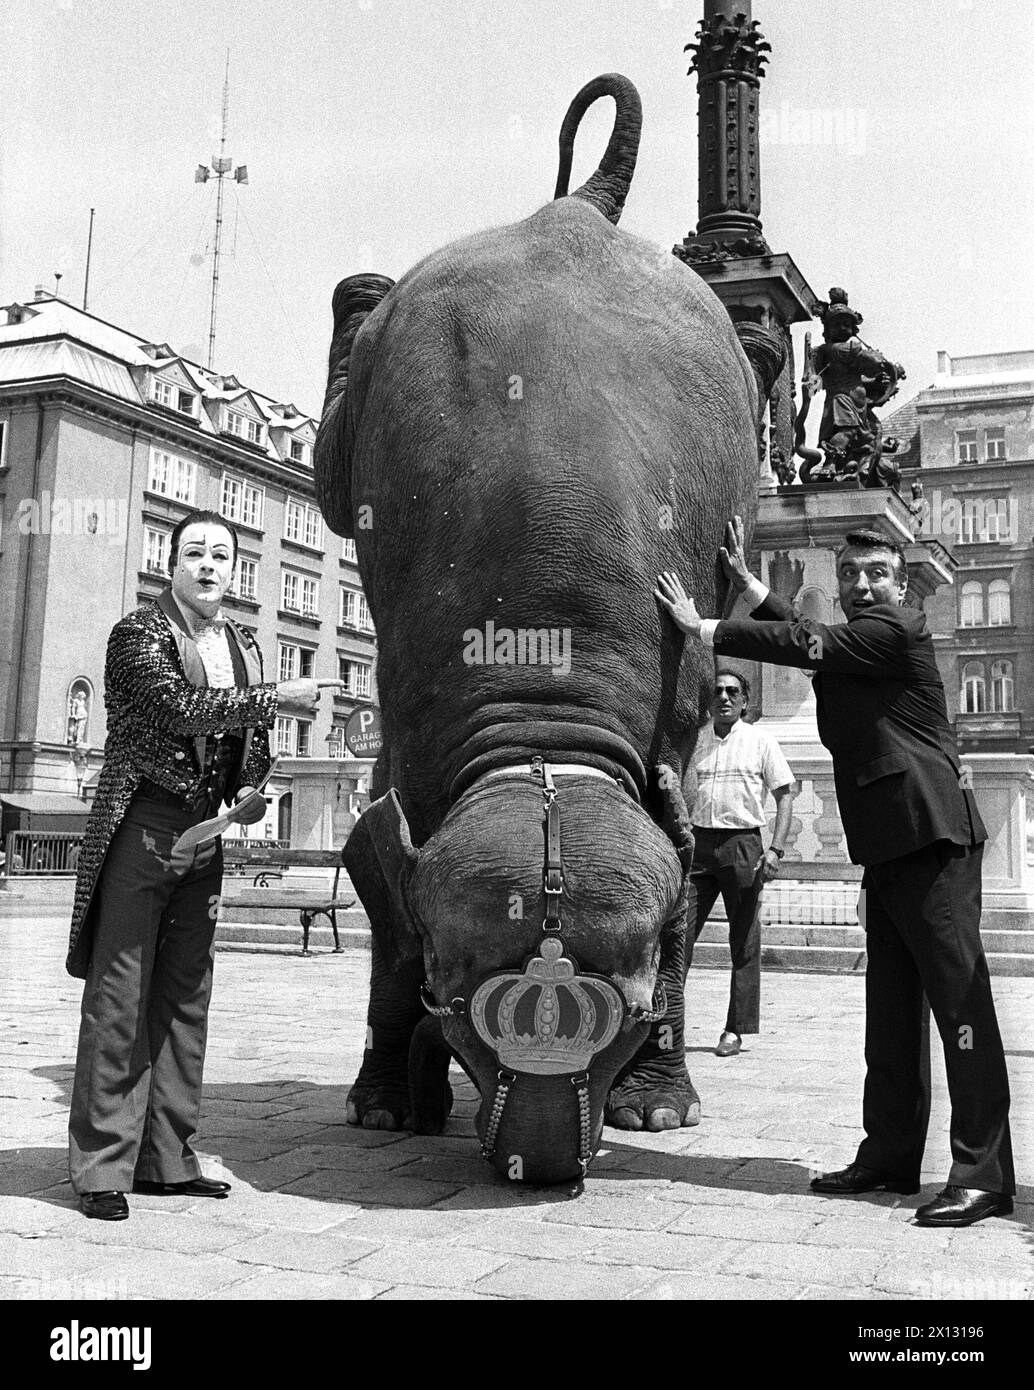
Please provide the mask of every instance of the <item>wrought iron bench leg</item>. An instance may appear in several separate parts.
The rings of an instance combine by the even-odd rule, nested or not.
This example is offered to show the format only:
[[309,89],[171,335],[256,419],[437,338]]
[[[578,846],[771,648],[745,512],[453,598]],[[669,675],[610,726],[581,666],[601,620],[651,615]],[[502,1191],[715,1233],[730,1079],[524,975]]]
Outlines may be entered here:
[[301,909],[300,912],[301,923],[303,931],[303,938],[302,955],[307,956],[311,955],[309,948],[309,933],[312,920],[312,913],[307,909]]

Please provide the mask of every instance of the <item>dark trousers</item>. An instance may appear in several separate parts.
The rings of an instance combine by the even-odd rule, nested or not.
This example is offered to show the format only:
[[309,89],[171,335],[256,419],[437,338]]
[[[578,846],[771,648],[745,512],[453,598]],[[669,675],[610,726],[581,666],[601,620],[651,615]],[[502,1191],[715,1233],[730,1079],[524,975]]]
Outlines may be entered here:
[[763,886],[756,870],[763,853],[760,830],[712,830],[694,826],[694,855],[690,876],[687,917],[687,970],[691,962],[693,947],[704,927],[719,893],[723,899],[729,923],[729,942],[732,965],[729,1004],[724,1031],[740,1034],[756,1034],[759,1030],[760,986],[760,899]]
[[943,1045],[951,1107],[950,1136],[952,1163],[947,1183],[1013,1195],[1015,1182],[1008,1116],[1010,1095],[1004,1055],[980,933],[982,846],[969,848],[940,841],[900,858],[866,868],[862,888],[867,947],[865,1056],[867,1068],[863,1100],[864,1137],[856,1157],[864,1166],[919,1181],[930,1109],[929,1017],[924,998],[928,999]]
[[98,883],[92,958],[85,986],[69,1127],[69,1168],[74,1191],[131,1190],[134,1178],[175,1183],[201,1175],[192,1146],[198,1123],[212,975],[214,935],[222,877],[221,841],[215,840],[174,859],[170,847],[183,830],[203,818],[203,814],[135,797],[110,844]]

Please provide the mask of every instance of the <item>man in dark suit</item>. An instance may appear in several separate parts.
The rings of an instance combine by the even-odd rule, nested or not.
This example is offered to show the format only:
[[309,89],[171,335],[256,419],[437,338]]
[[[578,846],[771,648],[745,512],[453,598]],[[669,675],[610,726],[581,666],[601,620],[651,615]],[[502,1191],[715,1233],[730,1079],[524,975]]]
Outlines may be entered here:
[[222,867],[221,844],[216,837],[185,850],[174,848],[183,832],[216,814],[220,805],[246,798],[271,765],[268,735],[281,703],[313,710],[321,681],[263,682],[261,656],[250,635],[222,615],[220,607],[237,559],[237,534],[219,514],[205,511],[188,514],[171,533],[171,589],[120,619],[109,636],[105,672],[108,731],[102,770],[78,865],[67,970],[86,981],[69,1123],[69,1175],[85,1216],[115,1221],[129,1216],[125,1192],[226,1198],[231,1185],[202,1176],[193,1144],[198,1121]]
[[1012,1212],[1015,1183],[1008,1118],[1009,1092],[1003,1049],[980,935],[981,861],[986,833],[960,765],[925,614],[904,604],[909,578],[903,552],[878,531],[850,532],[837,558],[839,599],[848,622],[831,626],[802,618],[750,574],[745,562],[741,521],[736,517],[719,552],[730,581],[751,602],[751,621],[703,621],[675,574],[660,575],[656,595],[681,630],[714,647],[716,654],[813,669],[820,740],[832,755],[838,802],[852,861],[865,866],[862,887],[867,948],[864,1137],[853,1164],[811,1182],[815,1192],[845,1194],[881,1190],[917,1192],[930,1108],[927,996],[942,1039],[951,1104],[952,1167],[945,1190],[915,1213],[919,1225],[957,1226]]

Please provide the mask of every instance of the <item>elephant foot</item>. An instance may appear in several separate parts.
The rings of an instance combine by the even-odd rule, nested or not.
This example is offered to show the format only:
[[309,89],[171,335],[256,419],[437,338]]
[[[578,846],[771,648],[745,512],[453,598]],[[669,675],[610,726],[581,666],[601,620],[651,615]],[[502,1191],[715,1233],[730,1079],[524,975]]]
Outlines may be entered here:
[[408,1126],[415,1134],[426,1135],[436,1135],[442,1133],[452,1109],[454,1096],[451,1087],[447,1081],[443,1087],[413,1096],[411,1122]]
[[688,1076],[681,1081],[660,1082],[655,1078],[637,1079],[633,1073],[621,1080],[610,1092],[604,1111],[605,1122],[613,1127],[627,1130],[656,1132],[699,1124],[701,1116],[700,1098]]
[[354,1084],[351,1089],[346,1103],[345,1114],[346,1124],[370,1129],[389,1130],[412,1129],[412,1121],[408,1085],[366,1085]]

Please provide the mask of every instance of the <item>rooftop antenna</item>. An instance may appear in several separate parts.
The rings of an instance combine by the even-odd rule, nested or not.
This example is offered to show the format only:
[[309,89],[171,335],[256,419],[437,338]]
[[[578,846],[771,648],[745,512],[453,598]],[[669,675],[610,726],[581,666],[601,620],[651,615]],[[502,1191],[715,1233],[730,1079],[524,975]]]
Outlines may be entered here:
[[55,299],[59,297],[59,284],[63,274],[62,272],[54,272],[55,285],[54,294]]
[[248,184],[247,165],[239,165],[233,170],[232,159],[225,155],[228,118],[229,84],[229,49],[227,55],[223,94],[220,151],[218,156],[213,155],[210,165],[198,165],[195,172],[195,183],[206,183],[213,172],[217,179],[216,217],[213,262],[207,368],[213,370],[216,330],[223,201],[223,181],[226,174],[232,171],[234,180],[240,184]]
[[88,291],[92,246],[92,239],[95,208],[90,207],[90,211],[87,252],[83,294],[83,311],[87,311],[88,299]]

